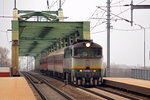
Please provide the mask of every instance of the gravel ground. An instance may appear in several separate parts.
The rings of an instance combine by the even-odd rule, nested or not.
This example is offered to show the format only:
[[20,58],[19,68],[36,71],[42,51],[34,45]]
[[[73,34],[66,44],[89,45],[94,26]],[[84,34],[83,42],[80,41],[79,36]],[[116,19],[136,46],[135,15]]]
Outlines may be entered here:
[[[74,86],[67,84],[69,85],[65,85],[64,82],[57,80],[56,79],[41,75],[42,74],[34,73],[36,75],[44,78],[51,84],[62,91],[63,91],[77,100],[103,100],[103,98],[101,98],[93,94],[86,92],[85,91],[78,88]],[[127,91],[128,92],[120,90],[115,88],[109,87],[100,87],[106,89],[116,92],[117,92],[128,95],[139,98],[139,100],[150,100],[150,98],[146,97],[141,95],[135,94],[132,93]],[[40,100],[39,98],[38,100]]]
[[33,73],[47,79],[49,83],[56,87],[62,91],[63,91],[77,100],[101,100],[99,97],[89,93],[87,93],[83,91],[82,91],[76,87],[72,86],[68,84],[69,85],[65,85],[64,82],[59,81],[55,79],[45,76],[39,75],[41,74]]
[[39,84],[35,85],[38,86],[42,93],[46,96],[48,100],[66,100],[66,98],[61,95],[57,92],[45,84]]
[[130,91],[121,90],[116,88],[108,87],[104,86],[106,87],[100,87],[102,88],[113,91],[119,93],[124,94],[138,98],[141,100],[150,100],[150,97],[143,96],[145,95],[131,93]]

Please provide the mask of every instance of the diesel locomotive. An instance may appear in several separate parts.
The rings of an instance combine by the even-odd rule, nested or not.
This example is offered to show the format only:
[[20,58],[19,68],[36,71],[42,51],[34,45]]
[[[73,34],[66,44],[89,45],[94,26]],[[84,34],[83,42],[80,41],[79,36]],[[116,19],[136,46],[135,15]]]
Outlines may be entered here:
[[40,70],[42,73],[46,73],[48,75],[60,77],[73,83],[73,84],[80,85],[100,85],[103,81],[103,75],[102,58],[103,60],[102,46],[93,42],[92,40],[81,40],[71,45],[56,51],[50,53],[46,56],[41,58],[40,63]]

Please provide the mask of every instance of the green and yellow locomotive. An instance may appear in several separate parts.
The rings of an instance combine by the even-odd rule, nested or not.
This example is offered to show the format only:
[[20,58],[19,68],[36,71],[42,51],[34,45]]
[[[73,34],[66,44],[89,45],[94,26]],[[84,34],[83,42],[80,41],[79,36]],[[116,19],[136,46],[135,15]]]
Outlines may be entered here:
[[103,70],[102,63],[102,57],[103,59],[102,51],[102,47],[99,45],[95,43],[90,40],[81,40],[69,46],[56,51],[51,53],[45,57],[42,58],[41,61],[46,63],[41,63],[40,70],[45,73],[49,75],[60,77],[64,78],[64,79],[69,81],[77,85],[98,85],[102,83],[103,81],[103,77],[102,68]]

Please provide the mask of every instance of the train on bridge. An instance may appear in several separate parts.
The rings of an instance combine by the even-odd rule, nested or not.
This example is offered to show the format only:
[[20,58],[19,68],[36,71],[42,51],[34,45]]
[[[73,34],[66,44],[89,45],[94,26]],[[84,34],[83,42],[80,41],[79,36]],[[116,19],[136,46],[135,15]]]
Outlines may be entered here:
[[63,80],[67,80],[74,84],[79,85],[100,85],[103,81],[103,77],[102,68],[103,70],[102,63],[103,54],[102,51],[102,46],[98,45],[100,44],[95,43],[91,40],[79,40],[78,42],[74,43],[71,45],[56,51],[52,52],[45,56],[40,59],[40,72],[44,73],[51,76],[55,76],[65,79]]

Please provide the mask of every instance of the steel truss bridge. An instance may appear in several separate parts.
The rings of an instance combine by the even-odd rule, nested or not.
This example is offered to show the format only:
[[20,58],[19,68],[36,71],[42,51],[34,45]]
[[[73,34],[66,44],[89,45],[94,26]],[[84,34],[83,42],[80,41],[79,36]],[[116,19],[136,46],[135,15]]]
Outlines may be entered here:
[[14,9],[13,11],[12,30],[12,75],[15,76],[19,75],[18,66],[18,60],[19,56],[32,56],[35,58],[36,64],[36,68],[40,67],[39,66],[39,61],[41,57],[49,53],[69,45],[75,42],[79,39],[90,39],[90,22],[65,22],[64,20],[62,8],[57,11],[34,11],[22,10]]

